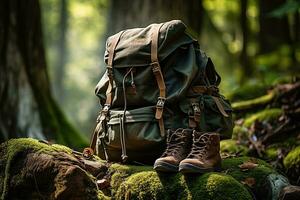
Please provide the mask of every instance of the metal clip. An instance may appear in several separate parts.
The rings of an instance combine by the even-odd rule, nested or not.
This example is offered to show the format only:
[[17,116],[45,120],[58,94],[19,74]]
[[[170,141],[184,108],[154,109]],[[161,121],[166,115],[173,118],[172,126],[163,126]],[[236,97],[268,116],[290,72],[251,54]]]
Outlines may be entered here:
[[158,102],[157,100],[156,108],[161,108],[161,110],[164,106],[166,99],[167,98],[162,97],[158,97]]
[[201,121],[200,120],[201,110],[199,104],[200,103],[192,103],[193,110],[194,114],[194,120],[197,122]]
[[154,62],[150,64],[152,68],[153,73],[160,71],[160,66],[158,62]]

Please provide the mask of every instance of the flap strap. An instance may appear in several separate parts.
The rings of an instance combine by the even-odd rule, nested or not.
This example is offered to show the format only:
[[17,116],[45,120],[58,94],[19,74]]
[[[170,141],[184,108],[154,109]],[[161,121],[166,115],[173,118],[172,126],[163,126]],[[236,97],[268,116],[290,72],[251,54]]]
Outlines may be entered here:
[[188,96],[191,96],[197,94],[206,94],[214,96],[219,96],[219,91],[218,87],[214,86],[191,86],[189,90],[188,91]]
[[151,64],[152,70],[157,82],[159,90],[159,95],[156,107],[156,111],[155,118],[159,121],[159,125],[162,138],[165,134],[163,119],[163,111],[166,98],[166,88],[163,76],[160,65],[158,59],[158,47],[159,31],[161,27],[164,24],[158,24],[153,27],[153,29],[151,37]]
[[92,136],[90,147],[95,151],[96,143],[98,135],[103,129],[104,124],[103,123],[103,122],[106,118],[109,110],[111,106],[113,97],[113,60],[115,52],[115,49],[120,39],[120,38],[124,31],[122,31],[117,34],[112,39],[109,49],[108,62],[107,69],[109,81],[107,90],[106,91],[106,101],[102,110],[99,115],[98,119],[97,120],[97,124]]

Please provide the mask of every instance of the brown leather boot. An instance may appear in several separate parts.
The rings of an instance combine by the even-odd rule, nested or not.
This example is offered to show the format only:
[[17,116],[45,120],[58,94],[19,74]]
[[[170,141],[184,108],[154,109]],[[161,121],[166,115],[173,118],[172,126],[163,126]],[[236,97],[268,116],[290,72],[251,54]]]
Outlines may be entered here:
[[220,138],[219,134],[215,133],[205,133],[193,131],[193,143],[191,152],[189,154],[186,159],[182,160],[179,165],[179,171],[183,173],[203,173],[218,170],[221,168],[221,159],[219,151],[220,151]]
[[178,172],[178,166],[181,160],[182,161],[187,156],[190,151],[192,143],[192,130],[188,129],[184,129],[180,128],[182,129],[178,129],[174,132],[175,131],[168,130],[167,137],[167,146],[165,151],[160,158],[157,159],[154,164],[154,168],[156,171],[167,172]]

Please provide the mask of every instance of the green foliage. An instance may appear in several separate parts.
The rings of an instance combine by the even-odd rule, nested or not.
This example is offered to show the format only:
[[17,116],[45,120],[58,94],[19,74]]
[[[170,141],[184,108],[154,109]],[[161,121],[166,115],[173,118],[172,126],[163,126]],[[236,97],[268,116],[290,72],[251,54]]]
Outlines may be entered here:
[[300,2],[297,0],[290,0],[286,1],[283,5],[276,9],[272,11],[269,15],[269,16],[274,17],[281,17],[285,15],[297,12],[300,10]]

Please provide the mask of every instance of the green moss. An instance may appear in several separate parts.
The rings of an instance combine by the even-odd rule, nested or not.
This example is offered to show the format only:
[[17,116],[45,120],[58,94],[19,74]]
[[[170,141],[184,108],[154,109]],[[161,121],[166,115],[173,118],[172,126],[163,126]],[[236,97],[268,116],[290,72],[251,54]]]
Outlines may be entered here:
[[248,128],[244,127],[245,126],[235,125],[233,129],[232,139],[238,140],[236,139],[243,138],[248,139],[248,135],[249,133]]
[[283,111],[281,109],[277,108],[272,108],[270,109],[266,109],[251,115],[244,120],[243,126],[248,127],[250,127],[256,120],[261,121],[268,121],[276,119],[283,114]]
[[235,140],[227,139],[229,140],[224,140],[220,142],[220,149],[221,153],[237,154],[237,153],[241,155],[248,155],[246,154],[250,151],[249,150],[247,146],[237,144],[237,141]]
[[12,139],[7,142],[6,143],[6,150],[5,161],[6,159],[5,173],[3,183],[3,190],[1,196],[2,200],[3,198],[4,200],[7,193],[7,189],[10,177],[9,171],[13,162],[15,157],[21,152],[28,151],[33,151],[33,150],[39,153],[44,153],[56,151],[62,151],[67,153],[71,153],[73,151],[67,147],[60,145],[49,145],[38,141],[38,140],[30,138],[20,138],[18,139]]
[[215,200],[238,199],[252,199],[247,190],[238,181],[234,180],[231,176],[219,173],[209,173],[199,176],[184,176],[180,174],[158,174],[152,171],[142,172],[130,176],[124,183],[122,183],[116,195],[116,199],[137,199],[141,200],[146,199],[171,199],[169,200],[178,199],[205,199],[209,200],[211,199]]
[[[230,158],[223,160],[222,165],[222,169],[228,174],[235,178],[238,181],[243,181],[247,178],[253,178],[255,179],[254,192],[257,192],[264,183],[267,176],[274,173],[277,174],[277,173],[269,164],[262,160],[254,158],[244,157],[238,157],[236,158]],[[252,169],[243,170],[238,166],[248,161],[259,164],[256,167]]]
[[236,89],[229,93],[225,95],[226,97],[232,101],[240,101],[247,100],[259,97],[267,93],[268,86],[263,84],[248,84],[241,87],[236,88]]
[[111,180],[112,194],[114,195],[118,189],[122,182],[124,182],[126,178],[132,174],[144,171],[148,171],[152,170],[152,166],[139,166],[127,165],[123,165],[115,163],[116,164],[112,164],[109,168],[109,174],[112,174]]
[[99,200],[111,200],[111,198],[107,196],[101,191],[99,189],[97,197]]
[[283,162],[286,169],[296,168],[300,168],[300,146],[298,146],[288,153],[289,154],[285,157]]
[[251,108],[255,108],[261,106],[263,106],[269,103],[275,98],[276,94],[275,92],[271,92],[263,96],[253,99],[237,102],[232,103],[232,106],[233,110],[238,111],[246,110]]
[[266,148],[265,153],[268,159],[275,160],[277,159],[278,155],[277,151],[278,149],[279,148],[273,146],[271,147]]

